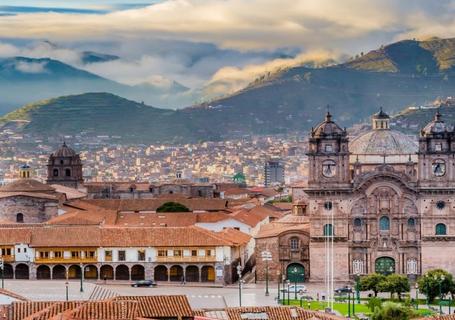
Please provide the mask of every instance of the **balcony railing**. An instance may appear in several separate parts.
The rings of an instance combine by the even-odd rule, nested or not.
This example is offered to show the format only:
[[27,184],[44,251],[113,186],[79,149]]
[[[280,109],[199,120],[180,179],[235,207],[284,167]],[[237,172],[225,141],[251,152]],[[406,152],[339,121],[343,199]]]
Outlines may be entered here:
[[74,258],[70,258],[56,257],[52,258],[48,257],[50,258],[35,258],[35,262],[40,263],[90,263],[94,263],[98,262],[97,257],[90,257],[80,258],[82,257]]
[[192,256],[188,257],[180,256],[159,256],[156,258],[157,262],[216,262],[216,257],[214,256]]

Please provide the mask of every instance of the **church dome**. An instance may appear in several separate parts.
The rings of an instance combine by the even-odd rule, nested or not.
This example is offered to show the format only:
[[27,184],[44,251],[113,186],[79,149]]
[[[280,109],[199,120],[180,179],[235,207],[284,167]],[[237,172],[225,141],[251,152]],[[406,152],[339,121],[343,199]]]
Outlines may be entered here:
[[415,154],[418,150],[417,143],[412,139],[406,135],[398,131],[392,130],[373,130],[359,136],[352,141],[349,146],[349,149],[352,154],[364,154],[385,155]]
[[328,137],[326,138],[333,137],[343,135],[345,135],[345,131],[338,126],[332,119],[332,115],[328,111],[325,118],[325,120],[312,130],[312,137]]
[[380,111],[372,116],[372,130],[369,131],[353,139],[349,146],[350,154],[359,155],[404,155],[415,154],[418,150],[418,146],[415,140],[400,132],[390,129],[390,117],[380,107]]
[[33,179],[18,179],[4,186],[0,187],[0,192],[42,192],[46,193],[55,191],[55,189],[54,188],[50,186]]
[[52,156],[57,157],[72,157],[76,156],[76,152],[74,150],[67,146],[65,142],[64,142],[62,146],[56,151],[52,154]]

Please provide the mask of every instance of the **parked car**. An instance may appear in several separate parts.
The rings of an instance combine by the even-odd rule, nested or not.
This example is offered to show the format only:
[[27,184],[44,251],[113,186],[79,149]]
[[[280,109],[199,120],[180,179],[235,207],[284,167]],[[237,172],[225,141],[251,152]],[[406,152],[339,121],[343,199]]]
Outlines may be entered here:
[[157,285],[154,281],[150,280],[140,280],[131,284],[132,287],[156,287]]
[[348,286],[343,286],[345,287],[341,287],[334,290],[336,294],[343,294],[350,293],[352,292],[352,288]]
[[[296,292],[300,294],[306,293],[307,292],[307,288],[303,285],[297,284],[299,285],[295,285],[293,284],[289,286],[289,293],[293,293]],[[286,286],[282,291],[287,293],[288,288]]]

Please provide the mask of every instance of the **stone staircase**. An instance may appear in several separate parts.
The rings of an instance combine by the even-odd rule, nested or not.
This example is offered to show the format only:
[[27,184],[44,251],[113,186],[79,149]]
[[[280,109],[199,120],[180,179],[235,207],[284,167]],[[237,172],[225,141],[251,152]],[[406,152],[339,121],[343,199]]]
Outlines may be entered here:
[[95,285],[95,286],[89,298],[89,300],[104,300],[113,298],[115,297],[119,295],[115,292],[111,290],[99,285]]

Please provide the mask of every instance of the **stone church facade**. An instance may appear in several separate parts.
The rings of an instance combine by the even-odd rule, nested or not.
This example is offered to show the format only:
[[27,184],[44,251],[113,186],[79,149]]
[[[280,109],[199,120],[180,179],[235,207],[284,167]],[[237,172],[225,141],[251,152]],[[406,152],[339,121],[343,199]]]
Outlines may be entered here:
[[309,270],[305,270],[309,281],[324,281],[326,266],[326,239],[333,237],[334,280],[347,281],[357,275],[379,272],[384,274],[399,273],[414,279],[430,268],[443,268],[455,274],[453,259],[455,255],[455,132],[444,123],[439,112],[430,123],[421,131],[418,143],[406,135],[390,129],[389,116],[382,111],[372,116],[372,130],[353,139],[349,139],[346,130],[339,127],[328,112],[324,121],[312,130],[309,140],[309,177],[307,186],[295,188],[294,194],[305,194],[306,209],[305,213],[309,226]]

